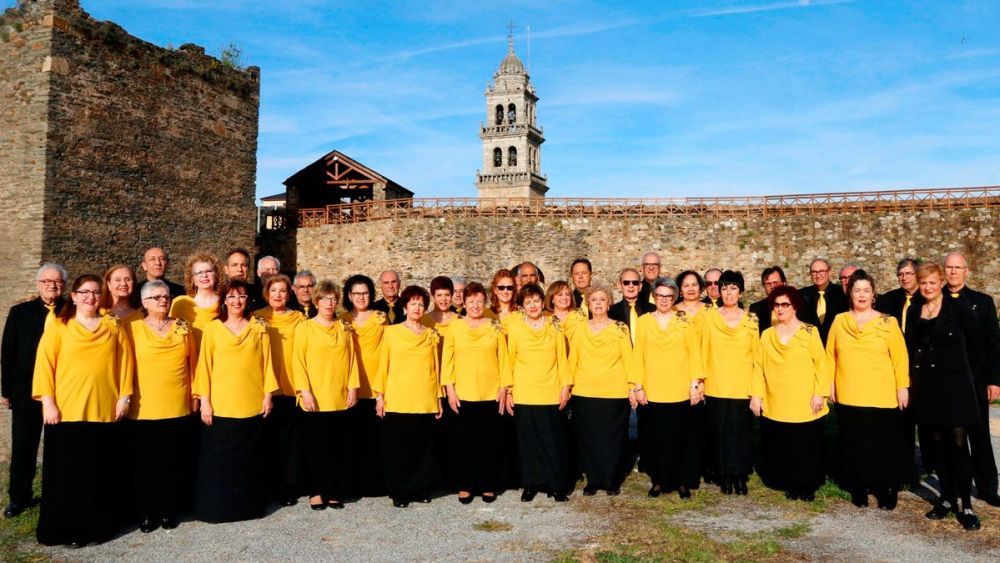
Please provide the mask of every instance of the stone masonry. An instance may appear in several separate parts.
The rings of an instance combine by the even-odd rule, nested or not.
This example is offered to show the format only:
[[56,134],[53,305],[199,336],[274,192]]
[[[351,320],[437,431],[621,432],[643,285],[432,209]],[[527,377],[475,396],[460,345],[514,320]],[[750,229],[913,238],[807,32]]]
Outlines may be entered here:
[[0,17],[0,188],[6,205],[7,219],[0,228],[0,257],[8,268],[0,271],[0,313],[33,291],[32,274],[42,261],[57,261],[67,266],[71,278],[86,272],[99,273],[116,261],[136,266],[145,247],[162,245],[172,254],[171,278],[181,281],[184,257],[200,247],[220,254],[233,245],[254,248],[255,179],[260,69],[228,67],[190,43],[173,51],[136,39],[114,23],[95,21],[73,0],[23,0]]

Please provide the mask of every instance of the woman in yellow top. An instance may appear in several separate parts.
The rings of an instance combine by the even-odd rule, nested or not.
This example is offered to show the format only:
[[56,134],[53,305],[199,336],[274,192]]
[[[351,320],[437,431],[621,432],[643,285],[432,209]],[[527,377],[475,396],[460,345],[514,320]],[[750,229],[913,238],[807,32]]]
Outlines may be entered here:
[[700,344],[696,331],[683,312],[673,309],[674,302],[679,292],[676,283],[668,277],[657,277],[652,284],[651,295],[656,303],[656,311],[638,317],[634,354],[638,378],[631,395],[637,406],[640,459],[640,470],[648,474],[651,480],[650,497],[657,497],[663,492],[677,491],[680,498],[690,498],[690,490],[699,487],[700,446],[692,419],[695,405],[702,401],[699,384],[703,378],[700,356]]
[[640,378],[634,363],[631,339],[627,325],[610,319],[608,313],[612,299],[610,290],[596,285],[588,289],[586,297],[591,319],[575,331],[569,345],[568,370],[573,384],[571,405],[573,415],[572,426],[576,443],[576,455],[587,481],[583,494],[589,497],[601,489],[612,495],[620,494],[620,486],[630,467],[626,467],[629,417],[631,412],[630,397],[633,403]]
[[[700,274],[692,270],[687,270],[678,274],[675,281],[679,289],[679,295],[674,309],[684,312],[686,317],[694,326],[700,338],[702,334],[702,327],[705,316],[704,312],[714,307],[702,301],[702,295],[706,286],[704,279]],[[695,406],[693,417],[699,443],[710,443],[711,437],[706,402],[702,401]],[[715,483],[717,479],[711,455],[713,451],[709,448],[700,448],[699,472],[706,483]],[[704,397],[704,388],[703,384],[699,390]]]
[[350,324],[336,318],[335,314],[340,294],[331,281],[321,281],[313,291],[312,298],[317,310],[317,316],[297,326],[294,339],[293,370],[294,387],[299,395],[299,405],[304,412],[301,416],[301,427],[305,472],[305,485],[312,510],[323,510],[328,506],[335,509],[344,509],[342,500],[354,495],[352,466],[342,453],[350,449],[352,433],[350,410],[356,403],[359,380],[353,340],[350,331]]
[[140,530],[146,534],[161,526],[165,529],[177,528],[179,513],[189,508],[193,475],[197,422],[191,414],[197,410],[197,400],[193,399],[192,384],[196,364],[195,339],[186,321],[169,317],[170,289],[162,280],[145,282],[141,290],[141,298],[146,314],[144,318],[132,322],[128,332],[135,355],[134,391],[129,416],[132,428],[133,469],[137,507],[141,519]]
[[454,292],[454,285],[451,279],[445,276],[437,276],[431,280],[430,287],[430,292],[432,305],[432,310],[426,313],[422,319],[423,323],[430,328],[434,328],[441,332],[459,317],[457,313],[451,310],[452,304],[452,296]]
[[272,397],[279,389],[272,366],[271,349],[266,323],[258,317],[252,318],[247,307],[249,284],[236,278],[223,286],[221,294],[225,301],[218,318],[205,326],[194,383],[195,393],[200,400],[202,426],[195,500],[195,514],[198,519],[209,522],[225,522],[253,519],[263,516],[267,503],[264,458],[264,420],[272,410]]
[[558,319],[560,326],[567,337],[567,341],[571,341],[573,332],[577,327],[585,323],[588,319],[588,315],[580,309],[575,307],[572,289],[566,281],[559,280],[552,283],[547,289],[544,306],[546,311]]
[[121,498],[122,482],[129,477],[118,462],[122,449],[121,427],[115,423],[128,412],[133,385],[133,357],[126,333],[116,317],[99,313],[102,279],[87,273],[77,278],[71,286],[70,300],[61,310],[58,317],[49,317],[39,344],[33,376],[32,397],[42,403],[42,414],[46,429],[42,474],[43,495],[36,534],[38,542],[45,545],[69,545],[74,547],[110,540],[118,530],[120,519],[130,508],[112,500]]
[[702,316],[702,352],[705,380],[704,389],[709,436],[706,448],[710,453],[711,472],[715,474],[721,490],[725,494],[748,494],[747,480],[753,469],[753,416],[749,408],[750,387],[752,379],[761,372],[761,351],[758,322],[755,315],[740,308],[739,302],[744,290],[744,278],[740,272],[725,270],[719,278],[721,307],[708,309]]
[[487,318],[504,321],[509,314],[516,311],[517,305],[515,302],[515,280],[511,271],[504,269],[500,269],[494,275],[491,283],[490,294],[490,306],[485,315]]
[[344,284],[345,297],[344,304],[345,314],[341,320],[351,325],[351,334],[355,347],[354,353],[359,375],[359,388],[357,392],[357,405],[350,410],[353,417],[350,461],[354,470],[354,480],[357,494],[369,497],[385,496],[384,468],[382,463],[381,422],[376,415],[374,394],[372,390],[372,382],[378,370],[383,334],[388,322],[385,312],[371,309],[372,297],[375,293],[374,282],[367,276],[356,274],[348,278]]
[[466,285],[464,299],[466,316],[451,323],[443,344],[441,378],[446,390],[449,406],[454,414],[449,425],[451,474],[461,504],[469,504],[476,495],[482,495],[484,502],[491,503],[496,499],[496,492],[500,489],[504,463],[502,447],[498,447],[504,440],[501,416],[505,407],[506,390],[500,388],[500,375],[507,361],[506,337],[499,322],[484,317],[486,306],[486,289],[476,281]]
[[383,420],[382,436],[384,471],[388,492],[395,506],[400,508],[408,506],[410,502],[430,502],[430,494],[438,483],[439,469],[433,446],[437,421],[443,414],[441,400],[443,396],[439,374],[438,351],[440,337],[437,331],[422,324],[421,319],[430,301],[429,293],[420,286],[409,286],[400,294],[406,316],[404,323],[387,327],[384,332],[378,371],[371,387],[376,394],[376,412]]
[[567,368],[566,340],[556,318],[544,315],[544,293],[537,284],[527,284],[520,289],[519,296],[525,314],[506,326],[508,343],[508,361],[502,375],[501,384],[506,390],[506,411],[513,415],[516,427],[522,492],[521,501],[531,502],[539,491],[544,491],[560,502],[566,501],[574,488],[575,478],[571,468],[571,450],[568,423],[565,408],[571,397],[572,379]]
[[132,321],[143,319],[143,315],[140,309],[141,304],[139,292],[136,286],[136,278],[133,269],[126,265],[118,264],[112,266],[105,271],[100,306],[102,311],[118,317],[120,324],[128,330]]
[[196,348],[200,348],[203,330],[210,322],[218,317],[220,309],[220,296],[219,261],[214,255],[203,252],[198,252],[188,257],[185,267],[185,287],[188,295],[176,296],[170,307],[170,316],[184,320],[191,328],[195,338]]
[[898,488],[916,478],[912,447],[912,430],[906,422],[902,412],[909,404],[909,360],[904,337],[894,317],[874,311],[875,281],[863,270],[859,269],[852,274],[847,283],[847,290],[852,310],[836,316],[829,332],[826,347],[829,360],[834,373],[834,388],[831,397],[836,403],[841,452],[842,477],[855,505],[861,507],[868,506],[868,492],[875,495],[879,508],[890,510],[896,508]]
[[292,363],[294,340],[297,327],[308,319],[303,313],[288,307],[291,290],[291,280],[285,275],[278,274],[268,278],[263,287],[262,295],[268,306],[252,313],[265,321],[271,346],[271,361],[279,388],[272,400],[272,410],[265,424],[266,438],[266,456],[269,470],[267,479],[272,495],[283,506],[295,505],[299,486],[300,464],[299,439],[296,426],[296,392],[292,380]]
[[784,491],[787,499],[813,501],[816,490],[825,482],[824,463],[824,418],[829,412],[826,399],[830,390],[830,379],[827,358],[817,328],[796,319],[796,312],[804,308],[804,301],[799,291],[791,286],[782,286],[774,289],[767,298],[779,321],[761,335],[762,357],[762,374],[755,374],[751,384],[750,407],[754,414],[761,417],[762,479],[769,487]]

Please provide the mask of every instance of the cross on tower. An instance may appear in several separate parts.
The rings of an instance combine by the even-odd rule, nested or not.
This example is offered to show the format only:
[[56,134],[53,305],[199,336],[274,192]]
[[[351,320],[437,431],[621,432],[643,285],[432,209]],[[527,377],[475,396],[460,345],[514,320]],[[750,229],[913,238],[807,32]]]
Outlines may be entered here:
[[507,26],[508,33],[507,38],[508,36],[508,45],[510,50],[513,50],[514,40],[514,29],[517,27],[513,21],[510,21]]

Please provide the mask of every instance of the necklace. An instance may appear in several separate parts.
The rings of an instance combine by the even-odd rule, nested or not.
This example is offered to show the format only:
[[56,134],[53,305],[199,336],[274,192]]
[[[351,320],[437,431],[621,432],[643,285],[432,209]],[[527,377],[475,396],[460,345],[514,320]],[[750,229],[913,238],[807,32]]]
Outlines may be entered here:
[[929,301],[924,304],[924,307],[927,313],[927,318],[933,318],[939,312],[943,299],[938,299],[936,303]]
[[152,323],[148,317],[145,320],[148,325],[153,328],[157,331],[162,331],[165,326],[169,323],[170,319],[169,317],[165,317],[164,319],[158,326]]

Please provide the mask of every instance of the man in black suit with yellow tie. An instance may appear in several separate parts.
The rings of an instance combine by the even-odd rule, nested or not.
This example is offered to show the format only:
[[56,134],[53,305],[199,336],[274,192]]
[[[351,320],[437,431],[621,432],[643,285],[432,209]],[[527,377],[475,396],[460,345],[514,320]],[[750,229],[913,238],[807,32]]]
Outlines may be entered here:
[[978,425],[968,428],[968,439],[971,451],[974,478],[979,499],[993,506],[1000,506],[997,468],[992,447],[990,429],[989,402],[1000,398],[1000,331],[995,303],[990,295],[967,288],[966,281],[969,271],[967,261],[961,253],[954,252],[947,255],[944,262],[947,287],[944,292],[946,296],[963,302],[973,310],[981,330],[984,346],[982,359],[973,369],[974,382],[979,404],[980,419]]
[[919,296],[916,275],[916,269],[920,263],[915,259],[907,257],[897,262],[896,273],[899,287],[878,296],[874,303],[876,310],[895,317],[901,329],[905,334],[906,328],[906,313],[915,303]]
[[639,295],[642,282],[640,273],[635,268],[626,268],[621,272],[619,281],[623,299],[612,306],[608,313],[609,318],[628,325],[633,345],[635,344],[635,331],[639,316],[656,309],[655,307],[639,299]]
[[806,304],[804,312],[800,318],[805,322],[815,325],[819,330],[822,341],[825,345],[828,333],[837,314],[848,311],[849,305],[847,297],[841,286],[830,282],[831,267],[829,262],[821,257],[812,261],[810,265],[810,276],[813,284],[802,289],[801,294]]
[[773,313],[766,297],[777,287],[785,285],[786,281],[786,277],[782,268],[778,265],[774,265],[763,269],[761,276],[761,282],[765,293],[765,297],[749,306],[748,311],[752,313],[757,317],[759,330],[761,334],[775,322]]
[[62,293],[66,283],[66,270],[59,265],[48,263],[40,267],[35,276],[38,297],[11,307],[7,318],[0,347],[0,405],[12,411],[10,478],[8,490],[9,502],[3,513],[5,518],[11,518],[20,514],[32,504],[32,485],[36,472],[37,455],[43,424],[41,404],[32,399],[32,383],[36,354],[47,316],[61,307],[63,303]]

